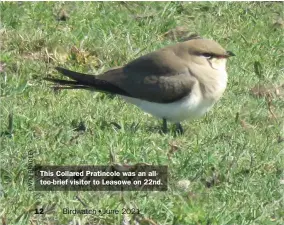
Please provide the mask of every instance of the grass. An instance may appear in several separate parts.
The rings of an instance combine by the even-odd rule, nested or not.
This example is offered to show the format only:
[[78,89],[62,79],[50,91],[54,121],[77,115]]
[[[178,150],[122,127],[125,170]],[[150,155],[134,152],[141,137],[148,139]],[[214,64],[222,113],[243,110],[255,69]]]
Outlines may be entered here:
[[[165,2],[129,2],[125,3],[111,2],[5,2],[1,5],[1,73],[1,113],[0,118],[1,140],[1,202],[0,213],[3,224],[121,224],[124,215],[69,215],[61,213],[63,208],[84,208],[83,202],[91,209],[121,209],[125,207],[137,207],[141,212],[139,224],[181,224],[284,224],[284,144],[284,119],[283,20],[283,2],[195,2],[191,3]],[[215,40],[236,54],[228,63],[229,83],[224,96],[206,116],[198,120],[183,123],[186,130],[184,136],[176,136],[172,133],[164,135],[158,134],[161,122],[114,96],[84,91],[67,91],[55,92],[41,79],[49,74],[58,76],[53,67],[60,65],[70,69],[96,74],[116,66],[122,65],[137,57],[182,39],[193,33]],[[169,187],[167,192],[126,192],[122,194],[117,192],[36,192],[28,190],[28,153],[33,152],[34,163],[54,165],[110,164],[109,151],[112,151],[117,163],[169,165]],[[75,129],[81,121],[88,129],[84,132],[79,132]],[[48,213],[36,216],[35,208],[42,208]],[[179,185],[181,181],[190,183],[186,188]],[[261,92],[252,88],[257,85],[262,86]],[[119,124],[121,128],[116,128],[111,122]],[[173,31],[179,26],[182,32]],[[133,123],[139,126],[133,130]],[[135,215],[129,215],[133,220]]]

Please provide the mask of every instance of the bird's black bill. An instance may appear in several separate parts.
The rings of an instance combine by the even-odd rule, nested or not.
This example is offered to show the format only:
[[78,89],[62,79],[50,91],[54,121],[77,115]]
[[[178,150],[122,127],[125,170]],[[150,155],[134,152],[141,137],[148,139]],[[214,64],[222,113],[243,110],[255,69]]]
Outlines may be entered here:
[[233,52],[229,51],[226,52],[228,57],[235,56],[236,56]]

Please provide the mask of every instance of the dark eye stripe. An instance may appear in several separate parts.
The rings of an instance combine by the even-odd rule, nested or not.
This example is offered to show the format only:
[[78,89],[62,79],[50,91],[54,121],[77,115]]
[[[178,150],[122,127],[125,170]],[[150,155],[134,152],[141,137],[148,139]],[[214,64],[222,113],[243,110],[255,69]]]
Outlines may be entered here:
[[215,56],[214,55],[209,53],[204,53],[201,55],[207,58],[211,58]]
[[228,58],[228,56],[220,55],[221,56],[217,56],[215,57],[219,59],[224,58]]

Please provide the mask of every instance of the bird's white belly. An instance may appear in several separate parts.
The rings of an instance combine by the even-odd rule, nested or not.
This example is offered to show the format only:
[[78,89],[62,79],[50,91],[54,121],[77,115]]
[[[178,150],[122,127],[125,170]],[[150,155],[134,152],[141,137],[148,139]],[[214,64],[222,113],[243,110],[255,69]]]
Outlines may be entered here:
[[151,114],[159,118],[164,118],[172,122],[179,122],[184,120],[188,120],[197,118],[205,114],[214,104],[214,100],[206,100],[202,98],[202,95],[196,94],[191,93],[191,95],[187,96],[180,100],[176,102],[164,104],[162,103],[156,103],[138,99],[135,98],[123,97],[126,101],[136,105],[146,112]]

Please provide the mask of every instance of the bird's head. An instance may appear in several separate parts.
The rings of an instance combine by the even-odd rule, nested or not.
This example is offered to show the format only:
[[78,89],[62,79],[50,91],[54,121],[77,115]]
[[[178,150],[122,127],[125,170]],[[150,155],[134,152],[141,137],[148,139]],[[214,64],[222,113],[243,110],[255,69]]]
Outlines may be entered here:
[[228,58],[235,55],[233,52],[225,50],[221,45],[216,42],[212,40],[204,39],[194,39],[187,41],[188,51],[188,52],[192,57],[195,62],[199,64],[208,65],[208,63],[210,67],[215,70],[225,70],[226,68],[226,63]]

